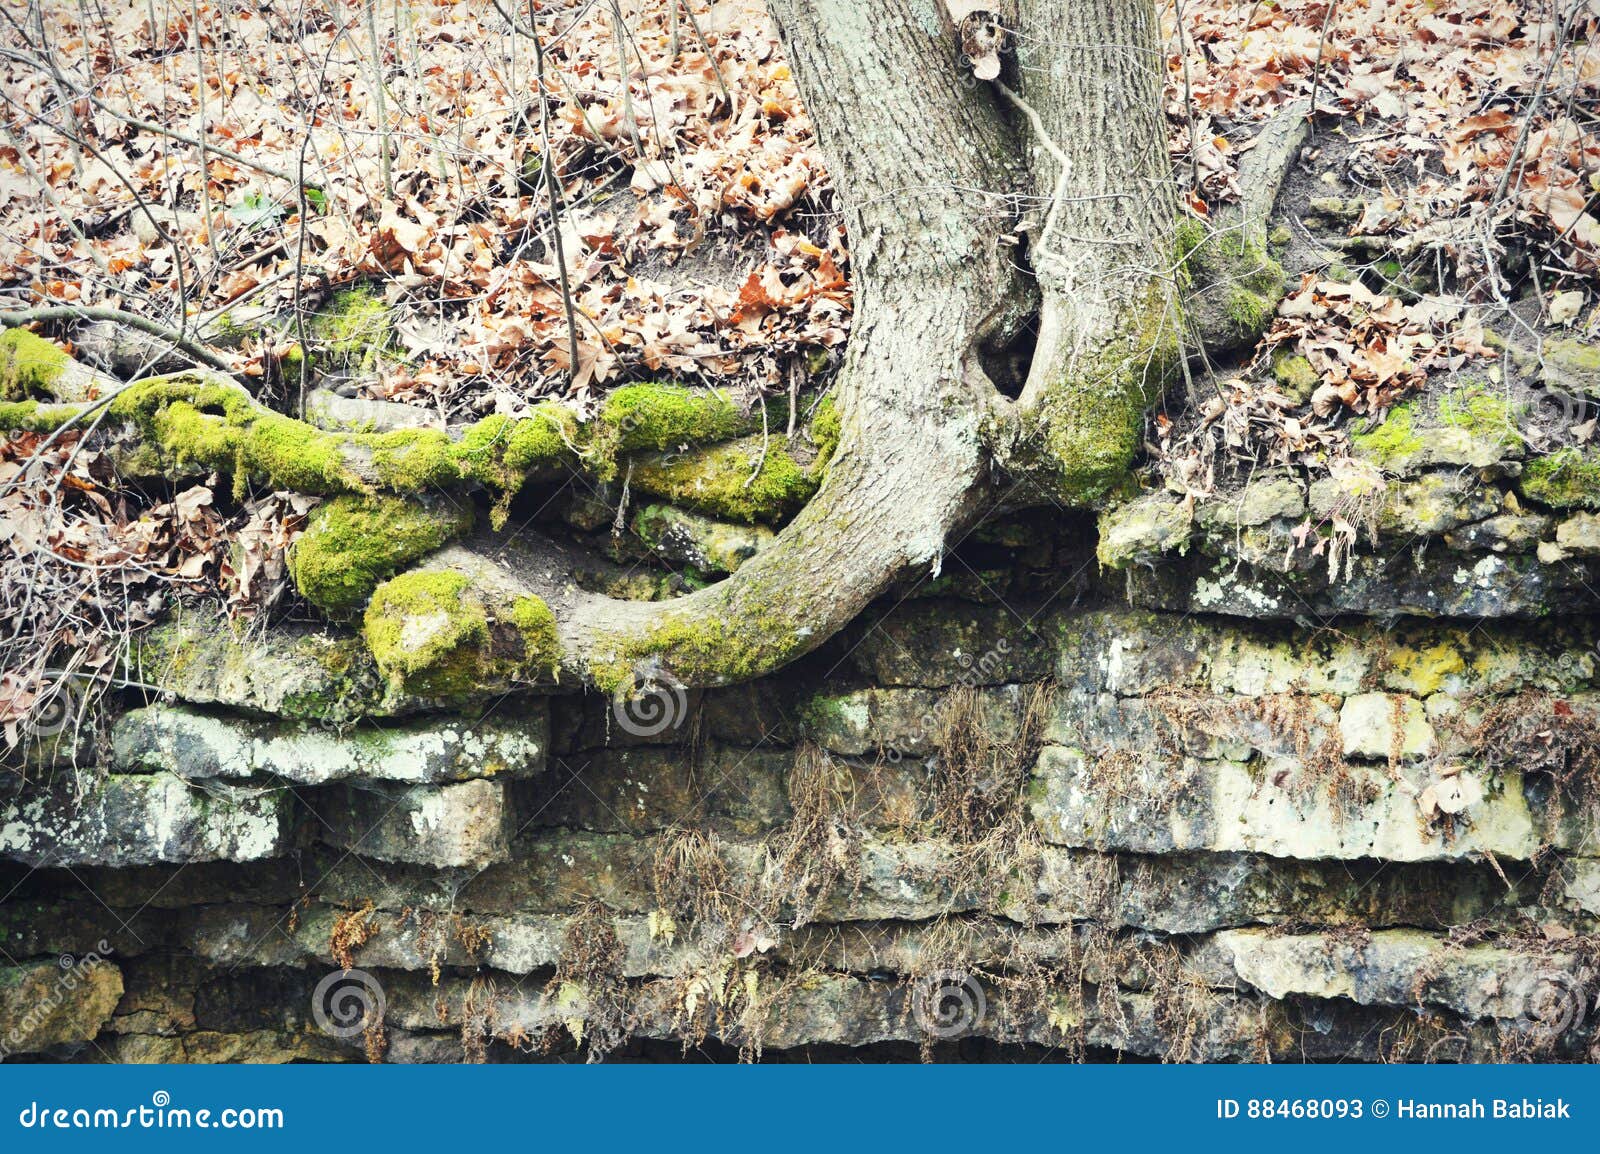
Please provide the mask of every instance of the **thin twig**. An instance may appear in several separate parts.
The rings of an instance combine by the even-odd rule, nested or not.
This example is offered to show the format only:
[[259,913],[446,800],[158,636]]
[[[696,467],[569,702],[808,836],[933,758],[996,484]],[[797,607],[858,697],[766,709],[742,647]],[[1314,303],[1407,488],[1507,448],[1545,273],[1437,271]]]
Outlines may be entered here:
[[560,286],[568,332],[569,367],[568,372],[569,390],[576,379],[579,357],[574,304],[572,299],[559,218],[559,190],[555,172],[555,161],[550,131],[548,98],[545,89],[545,49],[537,33],[535,0],[529,0],[530,24],[534,30],[537,96],[540,102],[540,124],[542,147],[542,170],[546,186],[551,218],[551,235],[558,268]]

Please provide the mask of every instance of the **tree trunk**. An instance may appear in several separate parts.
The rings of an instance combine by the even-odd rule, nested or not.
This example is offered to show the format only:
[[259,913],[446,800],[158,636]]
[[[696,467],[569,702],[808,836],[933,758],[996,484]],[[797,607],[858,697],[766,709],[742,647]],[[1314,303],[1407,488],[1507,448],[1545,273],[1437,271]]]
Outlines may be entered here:
[[[463,572],[501,614],[531,592],[554,612],[559,676],[619,693],[653,680],[693,686],[751,679],[779,667],[823,643],[912,566],[938,570],[946,539],[990,504],[996,459],[1056,502],[1094,501],[1125,470],[1138,443],[1141,411],[1158,390],[1177,352],[1176,278],[1168,254],[1175,212],[1158,100],[1160,60],[1154,10],[1148,0],[1036,0],[1025,9],[1034,26],[1049,30],[1024,54],[1020,94],[974,79],[937,0],[771,0],[791,65],[838,189],[851,239],[856,308],[851,344],[837,387],[843,422],[840,445],[821,490],[771,545],[718,585],[664,604],[621,601],[577,590],[547,553],[524,557],[453,548],[434,562]],[[1029,188],[1038,211],[1034,255],[1043,302],[1038,353],[1019,404],[1001,397],[982,368],[982,351],[1026,321],[1035,296],[1011,245]],[[1032,150],[1025,164],[1014,122],[1025,123]]]
[[1028,128],[1028,157],[1037,214],[1030,256],[1042,296],[1036,351],[1020,401],[1015,441],[1002,451],[1011,466],[1038,475],[1045,490],[1074,503],[1095,499],[1124,476],[1140,445],[1140,414],[1161,393],[1181,356],[1178,261],[1174,241],[1178,212],[1160,105],[1163,64],[1157,14],[1149,0],[1021,0],[1016,103]]

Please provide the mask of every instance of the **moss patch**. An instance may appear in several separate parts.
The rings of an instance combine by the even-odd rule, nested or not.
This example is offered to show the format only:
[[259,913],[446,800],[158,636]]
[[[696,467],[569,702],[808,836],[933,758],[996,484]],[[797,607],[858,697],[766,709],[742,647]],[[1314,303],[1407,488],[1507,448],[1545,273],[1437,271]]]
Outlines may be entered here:
[[[1269,325],[1285,289],[1285,275],[1281,265],[1268,253],[1263,237],[1243,234],[1237,230],[1212,234],[1199,222],[1187,219],[1178,225],[1176,247],[1179,263],[1191,290],[1195,292],[1194,307],[1211,339],[1223,341],[1229,348],[1254,344]],[[1212,304],[1220,292],[1220,304]]]
[[0,334],[0,400],[20,401],[39,396],[52,397],[54,382],[61,376],[69,361],[67,354],[52,342],[22,328],[10,328]]
[[1465,430],[1476,439],[1495,442],[1508,451],[1522,443],[1516,410],[1504,397],[1477,384],[1470,384],[1446,393],[1439,401],[1439,419],[1448,426]]
[[488,605],[465,574],[451,570],[415,570],[401,574],[378,587],[369,603],[364,620],[365,638],[381,673],[396,691],[451,700],[499,689],[515,681],[534,681],[555,677],[562,655],[554,614],[542,600],[533,596],[517,597],[508,604]]
[[304,531],[289,552],[289,570],[297,588],[306,599],[329,614],[340,615],[360,609],[380,582],[471,528],[471,505],[452,506],[440,501],[424,505],[411,499],[382,496],[347,496],[333,499],[314,510]]
[[365,637],[381,672],[397,690],[450,698],[472,692],[481,684],[490,638],[487,612],[464,575],[453,571],[416,570],[400,575],[379,586],[369,602],[364,621]]
[[1570,448],[1528,462],[1518,483],[1520,494],[1530,499],[1555,508],[1600,508],[1600,462],[1588,453],[1575,448]]
[[833,397],[829,395],[820,402],[812,420],[811,437],[817,449],[817,459],[814,469],[823,469],[828,465],[837,449],[842,433],[842,417]]
[[511,607],[510,618],[521,637],[523,648],[523,667],[530,674],[548,673],[553,679],[558,673],[562,652],[555,616],[543,599],[529,595],[515,599]]
[[1319,383],[1319,376],[1307,358],[1281,347],[1273,352],[1271,366],[1273,378],[1287,395],[1302,403],[1308,401]]
[[1040,463],[1053,472],[1056,494],[1068,504],[1097,504],[1126,480],[1142,444],[1143,410],[1160,396],[1180,362],[1179,321],[1165,284],[1153,280],[1140,298],[1123,312],[1114,335],[1096,355],[1083,357],[1074,367],[1071,379],[1059,381],[1041,401],[1031,442],[1039,443],[1046,459]]
[[1423,449],[1423,443],[1413,426],[1413,407],[1410,403],[1391,407],[1383,424],[1369,431],[1351,435],[1351,444],[1358,452],[1386,471],[1397,471],[1402,463]]
[[589,672],[598,689],[608,693],[628,692],[634,684],[634,661],[646,660],[667,666],[684,681],[695,684],[726,684],[749,680],[781,666],[797,654],[803,642],[799,634],[781,624],[786,618],[760,612],[752,614],[731,609],[723,614],[697,619],[668,617],[637,640],[618,640],[614,657],[592,663]]
[[816,490],[818,483],[815,473],[801,466],[782,445],[782,437],[769,438],[763,460],[761,438],[752,437],[709,448],[696,454],[677,457],[648,458],[636,464],[631,484],[640,490],[711,516],[749,523],[779,521],[798,509]]
[[392,319],[388,306],[369,288],[354,288],[336,293],[328,304],[311,318],[310,331],[313,344],[318,352],[342,365],[370,370],[391,347],[393,339]]
[[682,445],[727,439],[748,430],[750,421],[722,390],[697,390],[661,384],[623,385],[606,396],[598,417],[600,425],[613,435],[616,447],[623,452],[654,450],[663,451]]

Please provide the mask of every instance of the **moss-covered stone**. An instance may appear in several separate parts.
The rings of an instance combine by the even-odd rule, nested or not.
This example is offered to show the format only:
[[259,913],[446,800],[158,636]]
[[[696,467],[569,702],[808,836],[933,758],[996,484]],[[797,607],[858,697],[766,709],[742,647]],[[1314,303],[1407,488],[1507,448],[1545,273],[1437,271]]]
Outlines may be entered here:
[[307,600],[329,614],[340,615],[361,609],[379,583],[393,576],[396,572],[470,529],[472,521],[472,505],[384,496],[345,496],[328,501],[312,512],[307,527],[289,551],[289,569],[297,589]]
[[1524,455],[1523,439],[1519,429],[1520,408],[1482,382],[1470,382],[1441,395],[1431,409],[1423,398],[1391,406],[1382,423],[1351,435],[1353,452],[1392,475],[1403,475],[1431,466],[1486,468]]
[[52,384],[62,375],[69,361],[67,354],[52,342],[24,329],[12,328],[0,333],[0,401],[24,401],[30,398],[53,396]]
[[1273,352],[1271,364],[1273,377],[1285,394],[1302,404],[1308,402],[1319,382],[1318,375],[1307,358],[1281,347]]
[[763,438],[751,437],[715,446],[693,455],[650,457],[636,463],[631,482],[634,488],[706,514],[747,523],[774,523],[789,516],[813,495],[819,483],[815,472],[800,465],[777,437],[767,438],[763,455]]
[[634,515],[631,524],[634,533],[656,556],[674,564],[690,566],[701,574],[727,574],[735,570],[774,538],[772,531],[762,526],[747,526],[718,521],[665,505],[645,505]]
[[1368,458],[1387,471],[1398,471],[1398,462],[1420,451],[1423,443],[1412,427],[1412,410],[1410,405],[1398,405],[1390,409],[1383,423],[1351,437],[1352,444],[1359,454]]
[[379,586],[369,602],[364,621],[365,638],[379,669],[395,690],[449,700],[466,698],[514,683],[554,679],[562,653],[554,614],[540,598],[519,596],[507,603],[483,596],[468,576],[455,570],[423,570],[407,571]]
[[1600,508],[1600,461],[1590,452],[1576,448],[1568,448],[1548,456],[1537,458],[1527,463],[1518,485],[1520,493],[1527,498],[1555,508]]
[[1543,352],[1547,378],[1557,381],[1563,381],[1577,387],[1590,396],[1600,396],[1600,341],[1569,338],[1545,341]]
[[1097,557],[1101,565],[1113,569],[1122,569],[1134,564],[1154,564],[1167,550],[1186,550],[1193,527],[1193,517],[1190,509],[1169,493],[1158,493],[1108,509],[1100,517]]
[[478,689],[484,680],[490,640],[488,614],[464,574],[446,570],[416,570],[399,575],[378,587],[367,607],[364,624],[365,637],[380,671],[397,689],[443,697],[464,695]]

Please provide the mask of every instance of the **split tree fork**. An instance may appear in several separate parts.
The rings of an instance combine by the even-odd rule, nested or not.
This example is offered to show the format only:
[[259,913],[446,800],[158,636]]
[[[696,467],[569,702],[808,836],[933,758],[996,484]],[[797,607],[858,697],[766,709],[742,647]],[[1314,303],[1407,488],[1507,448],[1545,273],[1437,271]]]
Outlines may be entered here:
[[[756,678],[817,647],[908,570],[938,566],[946,542],[996,502],[1094,507],[1124,479],[1141,443],[1143,414],[1192,355],[1252,343],[1267,323],[1283,284],[1265,249],[1265,219],[1291,147],[1263,150],[1274,158],[1223,228],[1180,219],[1160,103],[1165,61],[1154,0],[768,0],[842,203],[851,246],[855,295],[853,331],[835,391],[840,435],[819,490],[772,542],[720,583],[668,602],[628,602],[577,589],[554,545],[480,541],[444,546],[378,587],[365,611],[365,632],[382,669],[405,689],[448,695],[549,678],[621,692],[652,681],[693,686]],[[176,388],[133,404],[150,435],[182,453],[188,436],[279,486],[327,494],[375,488],[414,493],[453,479],[497,483],[504,493],[581,442],[610,436],[609,452],[645,447],[626,432],[586,430],[557,415],[497,428],[492,468],[464,456],[460,445],[309,433],[288,418],[264,414],[242,395],[201,399]],[[1037,337],[1019,395],[1002,395],[984,367],[1030,332]],[[346,534],[392,531],[369,509],[342,526]],[[273,455],[300,437],[295,466]]]

